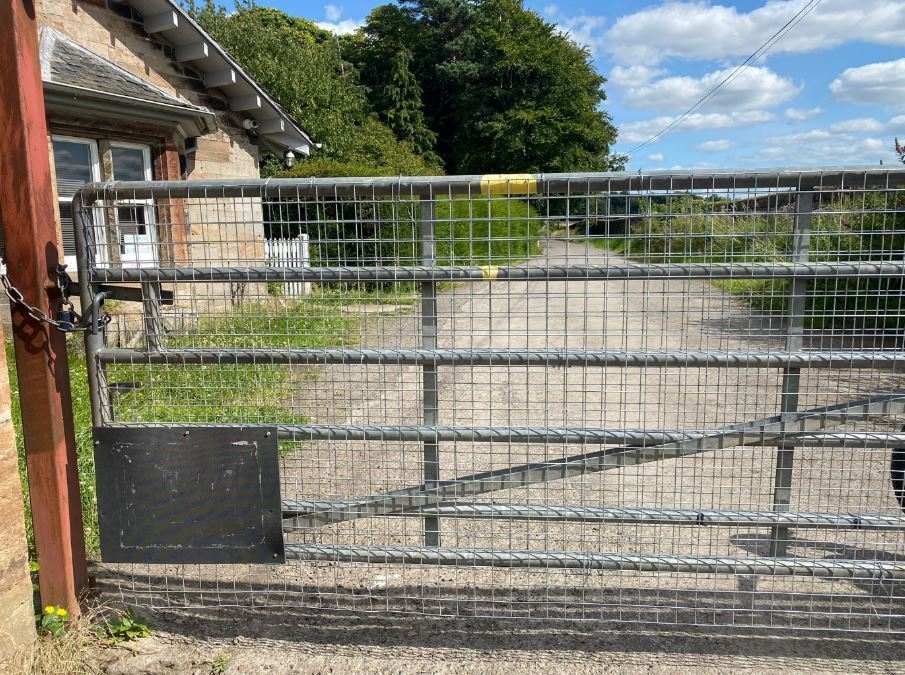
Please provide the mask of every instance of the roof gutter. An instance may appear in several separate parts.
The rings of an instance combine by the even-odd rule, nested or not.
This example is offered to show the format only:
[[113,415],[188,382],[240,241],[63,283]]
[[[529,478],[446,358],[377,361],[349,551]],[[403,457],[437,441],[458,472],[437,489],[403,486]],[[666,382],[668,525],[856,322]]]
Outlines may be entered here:
[[191,138],[214,132],[217,128],[214,113],[208,110],[192,106],[182,106],[153,102],[142,99],[89,89],[76,86],[45,81],[43,85],[45,104],[48,110],[71,112],[88,113],[96,117],[136,120],[176,127],[184,137]]

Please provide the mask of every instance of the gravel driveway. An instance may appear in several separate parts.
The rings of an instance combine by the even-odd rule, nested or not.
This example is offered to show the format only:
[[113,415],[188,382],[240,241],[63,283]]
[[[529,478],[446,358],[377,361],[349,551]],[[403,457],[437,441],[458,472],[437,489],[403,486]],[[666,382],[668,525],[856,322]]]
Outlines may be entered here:
[[[129,602],[136,587],[159,594],[158,603],[171,605],[234,605],[242,608],[157,613],[167,632],[156,639],[203,665],[200,654],[234,649],[233,667],[278,672],[508,672],[641,670],[655,672],[783,669],[885,671],[900,653],[895,642],[785,636],[789,628],[905,629],[903,590],[894,584],[806,578],[542,569],[531,570],[309,562],[278,568],[149,568],[101,572]],[[440,348],[782,351],[782,325],[702,280],[482,282],[443,289],[438,300],[438,339]],[[772,369],[464,366],[439,370],[440,425],[710,430],[778,414],[783,373]],[[504,504],[770,510],[776,451],[768,447],[733,448],[489,493],[465,500]],[[738,557],[766,554],[769,529],[500,520],[443,519],[440,531],[442,546],[540,551],[595,551]],[[284,498],[349,499],[418,485],[422,479],[422,443],[322,441],[303,443],[283,458]],[[301,378],[288,403],[320,424],[421,425],[421,371],[419,367],[343,365],[322,367],[316,379]],[[887,479],[888,451],[808,449],[796,451],[791,510],[894,514],[899,512]],[[594,451],[598,446],[457,441],[439,446],[440,479]],[[809,558],[839,557],[878,560],[904,553],[900,532],[805,530],[792,533],[789,554]],[[366,519],[294,533],[290,541],[331,545],[418,546],[424,541],[420,517]],[[902,389],[898,378],[873,371],[811,371],[802,376],[800,408],[812,408]],[[362,346],[419,347],[421,315],[405,307],[350,307],[366,316],[357,339]],[[528,264],[620,264],[621,260],[582,243],[550,239]],[[825,349],[846,346],[837,334],[813,334],[805,342]],[[646,623],[638,630],[626,624],[584,622],[584,618]],[[696,624],[680,633],[653,631],[650,622],[672,631],[676,624]],[[892,422],[870,422],[866,429],[899,430]],[[746,636],[706,626],[757,629]],[[323,611],[355,608],[359,615]]]

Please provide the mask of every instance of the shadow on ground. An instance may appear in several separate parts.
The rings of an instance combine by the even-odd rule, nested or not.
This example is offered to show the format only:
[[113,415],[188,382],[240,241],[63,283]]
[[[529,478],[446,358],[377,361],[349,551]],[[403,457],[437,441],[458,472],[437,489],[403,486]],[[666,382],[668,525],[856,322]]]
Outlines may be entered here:
[[[389,588],[382,598],[355,588],[332,587],[329,594],[321,588],[284,584],[279,592],[231,581],[216,590],[173,592],[173,577],[142,577],[145,590],[137,611],[159,629],[190,640],[211,639],[306,653],[385,650],[425,653],[435,650],[497,654],[519,652],[545,660],[552,654],[583,653],[597,655],[630,651],[656,659],[657,654],[678,656],[711,655],[753,660],[810,658],[873,661],[900,659],[904,651],[901,639],[882,631],[905,631],[905,624],[890,624],[889,615],[870,623],[870,605],[891,600],[883,594],[863,596],[864,606],[851,607],[852,598],[822,592],[818,585],[811,594],[757,592],[757,577],[739,577],[736,592],[687,591],[628,588],[592,591],[565,602],[569,589],[547,588],[549,606],[533,597],[515,601],[488,597],[456,604],[450,600],[433,602]],[[135,587],[136,575],[104,567],[97,588],[108,601],[118,596],[131,605],[124,590]],[[487,618],[469,615],[483,612],[499,615],[511,610],[518,618]],[[813,612],[814,627],[831,628],[828,632],[807,630],[809,613]],[[849,603],[841,616],[828,619],[841,604]],[[447,588],[421,589],[441,597]],[[849,632],[852,628],[870,628],[878,633]],[[219,606],[198,607],[218,597]],[[758,603],[769,602],[770,611],[758,610]],[[716,627],[730,620],[738,627]],[[358,610],[339,609],[344,602]],[[309,607],[286,606],[289,601]],[[230,606],[229,598],[242,599]],[[268,606],[236,606],[242,603]]]

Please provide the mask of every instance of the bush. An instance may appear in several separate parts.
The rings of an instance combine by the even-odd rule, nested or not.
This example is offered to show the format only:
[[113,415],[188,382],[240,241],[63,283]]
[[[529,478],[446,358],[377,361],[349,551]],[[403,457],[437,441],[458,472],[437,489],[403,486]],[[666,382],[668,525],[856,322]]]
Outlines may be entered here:
[[[689,195],[662,197],[633,219],[625,235],[596,240],[604,247],[638,261],[650,263],[718,263],[791,262],[793,247],[794,207],[784,214],[775,209],[770,213],[729,213],[730,202],[696,198]],[[895,192],[816,194],[811,229],[809,260],[813,262],[900,262],[905,248],[905,196]],[[905,279],[888,277],[879,279],[839,278],[816,279],[809,282],[805,321],[810,327],[855,330],[900,331],[905,329]],[[716,280],[714,285],[742,297],[751,305],[766,311],[781,313],[787,311],[790,287],[787,279],[751,280]]]
[[[320,155],[334,161],[367,164],[400,173],[437,172],[439,168],[413,151],[409,144],[400,142],[389,128],[380,121],[372,109],[353,67],[343,61],[334,36],[306,20],[291,17],[280,11],[243,2],[232,12],[209,1],[199,8],[190,1],[190,11],[196,19],[230,54],[252,76],[323,146]],[[267,173],[280,169],[276,162],[267,162],[262,171]]]

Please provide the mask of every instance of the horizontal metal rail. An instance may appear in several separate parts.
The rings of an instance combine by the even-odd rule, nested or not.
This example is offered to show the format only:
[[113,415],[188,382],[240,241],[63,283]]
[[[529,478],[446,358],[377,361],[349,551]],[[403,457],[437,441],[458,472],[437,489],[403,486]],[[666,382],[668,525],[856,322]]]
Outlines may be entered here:
[[896,370],[905,368],[905,353],[877,351],[839,352],[805,351],[794,352],[772,351],[750,352],[609,350],[473,349],[337,349],[235,349],[224,347],[199,349],[168,349],[161,351],[120,348],[101,349],[97,353],[98,362],[105,364],[202,365],[312,365],[345,364],[378,365],[600,367],[735,368],[768,368],[873,369]]
[[[218,426],[277,428],[279,440],[299,442],[318,441],[448,442],[556,444],[621,445],[632,447],[655,447],[663,444],[705,438],[721,432],[716,430],[580,429],[576,428],[494,427],[475,427],[457,426],[443,427],[386,425],[331,425],[301,424],[237,423]],[[766,438],[758,431],[737,442],[737,446],[749,446],[774,445],[778,440],[794,442],[802,447],[827,448],[880,448],[905,447],[905,433],[875,432],[818,433],[794,431],[777,431]],[[103,425],[112,428],[206,428],[205,423],[171,423],[125,422],[119,421]],[[866,419],[871,416],[866,414],[861,417]],[[725,445],[723,449],[736,446]]]
[[710,574],[730,574],[815,577],[839,579],[890,580],[905,580],[905,561],[897,561],[792,558],[689,556],[552,551],[509,550],[431,547],[287,544],[286,559],[360,563],[473,566],[511,568],[567,569]]
[[231,180],[110,182],[89,184],[81,190],[85,204],[90,206],[94,200],[114,197],[127,199],[265,197],[289,200],[351,196],[361,199],[382,196],[403,197],[407,195],[438,198],[461,195],[477,196],[490,192],[498,196],[516,195],[524,193],[544,195],[586,195],[593,192],[614,192],[694,190],[787,190],[843,188],[852,191],[870,188],[892,189],[905,185],[905,172],[901,168],[874,166],[824,169],[676,171],[540,174],[525,176],[481,176],[385,177]]
[[[905,516],[866,515],[847,513],[780,512],[713,509],[685,509],[549,506],[524,504],[463,503],[444,503],[387,514],[396,517],[422,517],[426,515],[436,515],[444,518],[530,520],[576,522],[603,522],[619,524],[650,524],[737,527],[760,527],[787,526],[803,529],[866,530],[905,530]],[[314,512],[345,508],[351,504],[351,500],[287,500],[281,505],[288,524],[287,531],[295,531],[294,518]]]
[[133,268],[93,267],[89,270],[92,283],[186,282],[246,282],[250,283],[289,282],[335,283],[369,281],[401,282],[511,280],[678,279],[706,279],[850,278],[897,277],[905,275],[905,263],[883,262],[847,262],[791,263],[769,263],[691,264],[544,265],[540,266],[457,266],[289,267],[185,267]]
[[905,413],[905,395],[887,395],[872,399],[797,412],[727,427],[698,438],[646,447],[618,447],[541,462],[532,463],[464,476],[427,487],[422,485],[356,499],[346,508],[312,513],[297,519],[296,525],[303,527],[326,525],[442,503],[451,499],[510,489],[517,489],[540,483],[682,457],[744,444],[754,439],[763,443],[789,431],[805,432],[818,430],[868,416],[883,416]]

